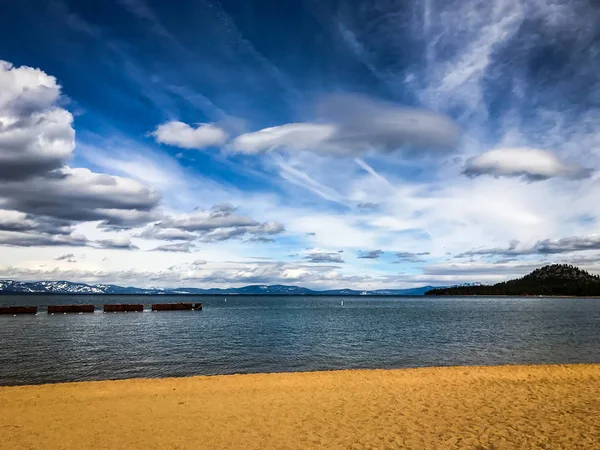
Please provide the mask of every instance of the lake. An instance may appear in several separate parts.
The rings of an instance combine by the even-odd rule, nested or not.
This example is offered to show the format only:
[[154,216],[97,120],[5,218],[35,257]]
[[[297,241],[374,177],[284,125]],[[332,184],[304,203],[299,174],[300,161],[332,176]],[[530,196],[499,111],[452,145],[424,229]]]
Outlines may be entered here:
[[[166,377],[261,372],[306,371],[363,368],[398,368],[457,365],[540,364],[561,363],[600,363],[600,299],[574,298],[325,297],[249,296],[189,296],[162,296],[2,295],[0,305],[41,305],[38,315],[0,316],[0,385],[11,385],[140,377]],[[121,313],[47,314],[44,307],[51,304],[83,304],[177,302],[182,301],[203,302],[204,311]]]

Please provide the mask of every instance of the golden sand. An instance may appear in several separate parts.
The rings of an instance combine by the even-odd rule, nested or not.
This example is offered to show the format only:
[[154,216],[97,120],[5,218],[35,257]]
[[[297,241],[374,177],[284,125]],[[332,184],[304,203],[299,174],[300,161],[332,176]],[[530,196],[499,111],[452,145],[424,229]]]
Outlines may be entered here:
[[531,366],[465,367],[245,375],[71,383],[39,386],[0,387],[0,449],[318,449],[385,449],[389,448],[438,449],[468,448],[481,449],[511,449],[526,448],[555,449],[600,449],[600,365],[571,365],[567,366]]

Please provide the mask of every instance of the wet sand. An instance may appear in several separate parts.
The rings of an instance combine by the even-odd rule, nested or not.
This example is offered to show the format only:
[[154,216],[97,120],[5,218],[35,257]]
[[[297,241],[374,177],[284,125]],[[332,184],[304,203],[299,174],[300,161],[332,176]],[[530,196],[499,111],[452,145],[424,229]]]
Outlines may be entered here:
[[453,367],[400,370],[379,370],[270,374],[90,382],[0,388],[0,449],[318,449],[456,448],[497,449],[533,448],[546,449],[590,449],[600,447],[600,365],[551,366]]

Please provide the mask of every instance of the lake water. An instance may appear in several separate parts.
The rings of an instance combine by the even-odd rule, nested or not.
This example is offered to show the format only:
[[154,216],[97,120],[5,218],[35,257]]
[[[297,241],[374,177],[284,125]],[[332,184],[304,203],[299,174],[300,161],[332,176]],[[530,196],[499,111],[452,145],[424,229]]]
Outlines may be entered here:
[[[354,297],[228,297],[226,303],[223,297],[115,296],[5,296],[0,296],[0,305],[42,305],[37,315],[0,316],[0,385],[11,385],[68,381],[262,372],[303,371],[357,368],[394,368],[458,365],[537,364],[558,363],[600,363],[600,299],[578,298],[444,298],[418,297],[390,298]],[[50,304],[95,303],[143,303],[201,301],[205,306],[203,311],[125,313],[48,315],[43,307]]]

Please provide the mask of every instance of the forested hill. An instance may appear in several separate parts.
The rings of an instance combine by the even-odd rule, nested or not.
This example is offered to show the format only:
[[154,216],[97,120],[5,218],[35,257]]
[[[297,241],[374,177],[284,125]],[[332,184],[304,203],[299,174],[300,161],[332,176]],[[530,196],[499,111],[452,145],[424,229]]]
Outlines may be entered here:
[[428,290],[424,295],[522,295],[585,296],[600,296],[600,276],[591,274],[572,265],[560,264],[554,264],[537,269],[524,277],[491,285],[467,286],[460,286]]

